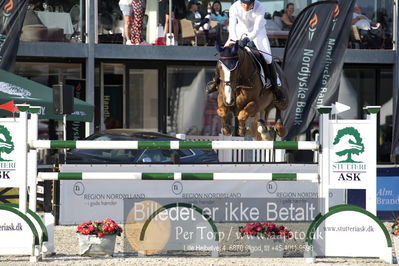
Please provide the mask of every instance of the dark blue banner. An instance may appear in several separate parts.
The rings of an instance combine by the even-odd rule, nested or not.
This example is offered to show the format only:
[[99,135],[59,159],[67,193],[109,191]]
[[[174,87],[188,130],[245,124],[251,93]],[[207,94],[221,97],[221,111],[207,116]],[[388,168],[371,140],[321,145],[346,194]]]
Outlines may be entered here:
[[291,139],[296,136],[305,132],[315,117],[317,105],[329,105],[338,100],[338,94],[339,82],[343,64],[344,54],[349,40],[353,7],[355,0],[341,0],[337,1],[321,1],[310,5],[301,12],[295,22],[290,32],[285,51],[283,64],[283,68],[288,80],[289,88],[289,107],[282,113],[283,122],[289,131],[285,139]]
[[11,70],[15,62],[22,28],[26,13],[28,0],[0,0],[0,68],[8,71]]

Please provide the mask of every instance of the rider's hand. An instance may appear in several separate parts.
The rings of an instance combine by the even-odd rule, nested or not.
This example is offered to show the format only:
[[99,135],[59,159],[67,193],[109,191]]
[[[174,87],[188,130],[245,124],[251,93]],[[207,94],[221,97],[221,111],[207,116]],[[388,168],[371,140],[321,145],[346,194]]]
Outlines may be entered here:
[[256,48],[256,47],[253,41],[249,41],[247,44],[247,47],[252,48]]
[[238,45],[243,48],[250,42],[250,39],[247,37],[244,38],[238,41]]

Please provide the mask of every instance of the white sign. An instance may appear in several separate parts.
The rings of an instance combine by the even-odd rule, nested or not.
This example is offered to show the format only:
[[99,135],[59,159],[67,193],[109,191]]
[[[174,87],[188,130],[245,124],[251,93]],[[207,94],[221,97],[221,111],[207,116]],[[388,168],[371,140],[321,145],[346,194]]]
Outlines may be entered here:
[[353,189],[362,189],[371,188],[370,184],[376,183],[376,157],[375,136],[374,127],[370,127],[369,120],[340,120],[336,121],[332,120],[329,125],[330,133],[330,141],[329,145],[330,153],[330,178],[329,182],[330,188]]
[[0,209],[0,222],[1,220],[0,229],[0,255],[33,255],[34,251],[34,234],[31,227],[27,223],[23,218],[15,213],[8,210]]
[[[134,180],[130,181],[124,180],[93,180],[72,181],[61,181],[60,194],[60,213],[59,224],[78,224],[90,220],[100,220],[109,217],[119,223],[123,223],[123,200],[126,198],[143,199],[156,198],[170,198],[183,199],[195,202],[219,199],[225,200],[234,199],[263,198],[267,199],[305,201],[310,198],[314,199],[318,199],[318,192],[317,183],[311,183],[304,181],[283,181],[279,182],[271,181],[197,181],[166,181]],[[334,191],[330,193],[330,205],[341,204],[345,202],[344,191]]]
[[22,123],[20,123],[19,118],[14,119],[6,118],[4,119],[0,119],[0,187],[19,187],[25,174],[21,172],[16,161],[24,150],[24,144],[22,141],[18,141],[20,133],[22,129]]
[[387,261],[392,259],[391,247],[389,247],[389,234],[386,235],[386,230],[383,224],[372,214],[360,208],[348,205],[335,206],[335,210],[331,209],[332,215],[326,215],[325,218],[318,227],[314,235],[313,246],[313,252],[315,256],[361,257],[378,257]]

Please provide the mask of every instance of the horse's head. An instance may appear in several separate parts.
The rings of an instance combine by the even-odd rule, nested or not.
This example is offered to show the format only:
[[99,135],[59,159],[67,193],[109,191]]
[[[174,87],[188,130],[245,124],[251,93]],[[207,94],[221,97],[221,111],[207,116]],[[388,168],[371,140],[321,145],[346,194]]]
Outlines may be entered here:
[[218,62],[218,70],[220,73],[220,80],[221,78],[220,88],[224,93],[224,103],[228,106],[232,106],[234,103],[234,93],[239,80],[239,71],[238,44],[237,42],[231,47],[221,47],[216,43],[216,48],[220,54]]

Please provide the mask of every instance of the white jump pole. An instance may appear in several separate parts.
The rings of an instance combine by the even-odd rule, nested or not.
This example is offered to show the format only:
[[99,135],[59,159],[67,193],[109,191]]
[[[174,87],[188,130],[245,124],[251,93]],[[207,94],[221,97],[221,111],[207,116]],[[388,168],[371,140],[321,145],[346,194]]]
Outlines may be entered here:
[[[29,207],[34,213],[37,209],[37,178],[36,180],[37,174],[37,149],[28,149],[28,157],[27,176],[28,180],[27,182],[29,193],[30,198],[29,203]],[[28,122],[28,129],[29,127],[28,136],[28,141],[37,140],[38,138],[38,112],[41,108],[38,106],[32,106],[28,109],[31,114],[30,120]]]
[[28,112],[29,105],[20,105],[16,105],[16,106],[20,112],[19,114],[20,123],[22,123],[20,135],[20,140],[24,144],[20,155],[19,153],[20,158],[20,162],[17,167],[19,168],[21,175],[19,178],[21,179],[19,190],[19,209],[24,215],[27,211],[27,165],[28,141],[27,137],[28,125],[27,110]]

